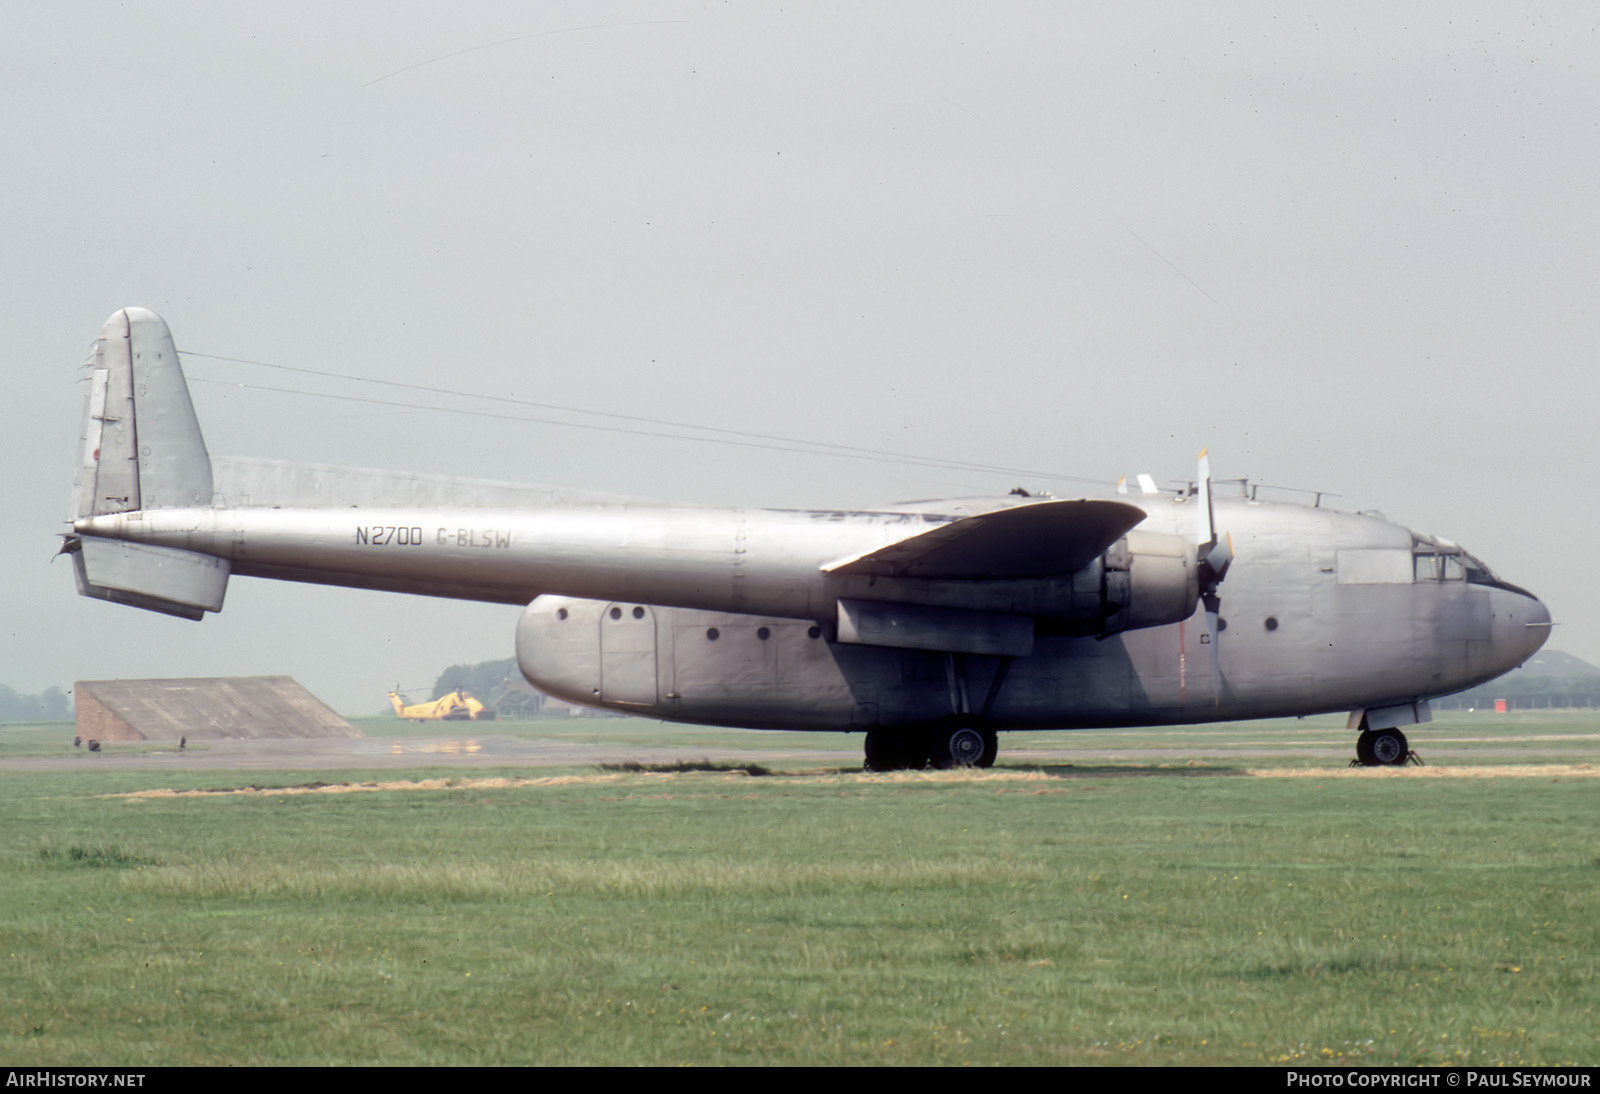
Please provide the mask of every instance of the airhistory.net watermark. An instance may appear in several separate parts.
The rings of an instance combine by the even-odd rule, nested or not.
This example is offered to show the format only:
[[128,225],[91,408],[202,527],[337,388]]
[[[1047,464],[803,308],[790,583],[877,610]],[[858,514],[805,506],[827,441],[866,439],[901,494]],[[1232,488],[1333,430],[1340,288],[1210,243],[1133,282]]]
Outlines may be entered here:
[[8,1069],[6,1073],[5,1088],[48,1088],[81,1087],[92,1088],[143,1087],[145,1076],[144,1072],[88,1072],[73,1070],[28,1069]]

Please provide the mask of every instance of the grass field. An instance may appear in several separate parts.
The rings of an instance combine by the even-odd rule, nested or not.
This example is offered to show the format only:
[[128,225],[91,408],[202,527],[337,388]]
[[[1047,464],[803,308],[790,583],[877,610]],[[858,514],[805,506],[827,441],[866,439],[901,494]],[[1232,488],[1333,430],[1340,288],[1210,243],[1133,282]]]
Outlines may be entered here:
[[[1326,721],[1003,738],[1002,765],[989,772],[863,776],[828,758],[767,765],[774,773],[446,769],[261,773],[81,770],[0,774],[0,1055],[7,1064],[878,1063],[1241,1064],[1293,1062],[1593,1064],[1600,1060],[1600,717],[1555,713],[1456,717],[1414,734],[1429,768],[1358,773],[1304,748],[1348,746],[1342,726]],[[576,719],[497,725],[496,732],[581,735],[697,747],[858,747],[859,738],[743,733]],[[0,727],[0,757],[61,752],[62,727]],[[1139,759],[1186,748],[1206,755],[1244,744],[1284,751],[1266,759]],[[140,792],[356,783],[291,793],[144,794]],[[1037,744],[1056,751],[1039,764],[1006,757]],[[1117,751],[1115,757],[1080,760],[1073,748]]]

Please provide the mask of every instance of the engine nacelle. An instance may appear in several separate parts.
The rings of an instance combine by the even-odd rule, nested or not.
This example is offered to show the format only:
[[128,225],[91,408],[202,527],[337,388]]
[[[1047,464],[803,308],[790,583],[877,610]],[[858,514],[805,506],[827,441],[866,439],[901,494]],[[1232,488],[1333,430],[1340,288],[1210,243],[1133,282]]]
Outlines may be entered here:
[[1135,530],[1128,533],[1102,556],[1103,580],[1103,635],[1180,622],[1194,615],[1199,597],[1199,569],[1194,545],[1177,535]]

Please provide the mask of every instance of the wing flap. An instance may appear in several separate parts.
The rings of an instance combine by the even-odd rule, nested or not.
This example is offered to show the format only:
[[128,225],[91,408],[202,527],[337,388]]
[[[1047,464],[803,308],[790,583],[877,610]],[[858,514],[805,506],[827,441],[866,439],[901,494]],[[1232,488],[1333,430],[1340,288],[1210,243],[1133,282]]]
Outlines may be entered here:
[[897,577],[937,580],[972,580],[1038,578],[1072,573],[1096,558],[1147,516],[1143,509],[1117,501],[1081,499],[1044,501],[963,518],[882,547],[834,561],[821,568],[824,573]]
[[1028,657],[1033,651],[1035,623],[1031,616],[912,604],[843,598],[837,601],[837,640],[841,643],[1015,657]]

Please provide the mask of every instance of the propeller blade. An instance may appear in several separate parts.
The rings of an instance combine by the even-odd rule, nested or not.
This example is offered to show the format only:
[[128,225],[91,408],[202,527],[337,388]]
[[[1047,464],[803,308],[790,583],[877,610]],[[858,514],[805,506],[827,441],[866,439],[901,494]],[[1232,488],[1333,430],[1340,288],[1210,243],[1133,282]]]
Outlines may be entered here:
[[1196,507],[1197,515],[1197,542],[1203,550],[1210,547],[1216,540],[1213,516],[1210,462],[1207,449],[1201,449],[1198,461],[1197,486],[1199,493],[1199,502]]
[[1231,534],[1219,536],[1215,527],[1210,462],[1207,449],[1202,449],[1198,457],[1196,513],[1197,529],[1196,551],[1201,585],[1201,601],[1205,612],[1207,631],[1204,641],[1210,646],[1214,703],[1220,705],[1222,682],[1220,667],[1219,634],[1221,629],[1219,588],[1233,560]]
[[1206,551],[1203,544],[1200,559],[1203,566],[1207,568],[1213,576],[1213,583],[1220,583],[1233,561],[1234,553],[1230,532],[1220,538]]
[[1212,686],[1214,705],[1220,705],[1220,698],[1222,687],[1222,679],[1220,669],[1220,657],[1218,637],[1219,633],[1219,618],[1220,600],[1214,594],[1206,597],[1206,618],[1208,642],[1211,652]]

